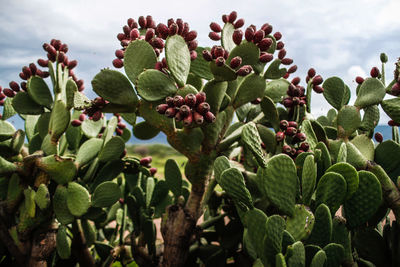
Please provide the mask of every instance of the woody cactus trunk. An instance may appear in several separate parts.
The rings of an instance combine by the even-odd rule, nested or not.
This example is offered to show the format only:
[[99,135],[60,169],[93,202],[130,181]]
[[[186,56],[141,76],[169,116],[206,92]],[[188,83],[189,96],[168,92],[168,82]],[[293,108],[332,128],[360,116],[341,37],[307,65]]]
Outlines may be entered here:
[[[222,16],[223,24],[211,23],[210,39],[221,43],[210,48],[197,46],[197,34],[181,18],[156,25],[151,16],[129,19],[117,37],[123,47],[115,52],[114,68],[123,68],[126,75],[117,70],[103,69],[92,80],[92,88],[99,96],[90,101],[84,94],[84,83],[73,73],[78,61],[67,58],[68,46],[57,39],[43,46],[48,59],[38,59],[39,68],[33,63],[22,68],[20,84],[12,80],[8,88],[0,89],[0,99],[3,110],[0,127],[0,232],[2,264],[25,266],[226,266],[399,266],[399,227],[400,211],[399,175],[400,171],[400,150],[398,126],[400,122],[400,63],[396,61],[393,81],[385,83],[386,54],[381,54],[382,68],[373,67],[368,78],[357,77],[356,102],[349,106],[350,88],[338,77],[323,78],[310,68],[303,87],[299,77],[289,78],[297,69],[285,51],[282,34],[267,23],[258,28],[252,24],[243,31],[244,21],[233,12]],[[156,169],[151,167],[152,157],[138,158],[126,155],[125,144],[132,134],[141,139],[151,139],[161,132],[165,133],[169,144],[187,158],[183,177],[175,160],[168,159],[165,164],[165,177],[155,178]],[[384,141],[380,133],[375,134],[376,144],[371,140],[380,117],[378,105],[391,117],[392,139]],[[333,108],[326,115],[315,118],[311,112],[312,92],[321,94]],[[25,121],[25,130],[17,130],[7,120],[17,114]],[[161,217],[162,244],[156,240],[157,229],[154,221]],[[132,133],[124,122],[132,124]],[[395,220],[391,221],[389,212],[393,213]],[[144,119],[136,123],[137,116]]]

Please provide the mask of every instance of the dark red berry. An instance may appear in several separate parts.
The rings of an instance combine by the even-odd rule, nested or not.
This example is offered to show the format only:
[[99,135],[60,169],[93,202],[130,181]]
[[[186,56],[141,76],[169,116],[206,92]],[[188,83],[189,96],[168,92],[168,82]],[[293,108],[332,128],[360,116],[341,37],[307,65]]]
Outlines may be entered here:
[[293,105],[293,100],[292,102],[291,98],[285,98],[283,101],[283,105],[287,108],[291,108]]
[[197,48],[198,44],[197,40],[193,40],[189,42],[188,43],[188,47],[190,51],[195,50]]
[[123,130],[119,128],[116,128],[115,131],[117,136],[122,136],[123,132]]
[[186,116],[184,117],[183,122],[184,126],[188,127],[189,126],[192,124],[193,120],[193,116],[191,112]]
[[294,127],[290,127],[290,126],[286,128],[285,133],[285,134],[289,136],[293,136],[297,133],[297,129]]
[[195,39],[196,39],[197,35],[197,31],[191,31],[187,33],[184,39],[185,39],[186,42],[189,42]]
[[281,120],[280,123],[280,129],[283,130],[287,130],[285,129],[289,126],[289,122],[286,120]]
[[149,169],[150,175],[153,176],[156,174],[157,170],[157,168],[153,167]]
[[103,113],[99,110],[95,112],[92,117],[93,121],[97,121],[101,119],[103,114],[101,114]]
[[278,54],[278,58],[281,60],[285,58],[284,57],[286,56],[286,50],[285,49],[281,49]]
[[141,28],[145,28],[147,23],[146,20],[147,19],[143,16],[140,16],[138,20],[139,24]]
[[214,58],[223,57],[224,57],[225,51],[223,47],[221,46],[216,46],[214,50],[214,55],[212,55],[216,57]]
[[72,126],[74,127],[78,127],[83,123],[79,120],[73,120],[71,123]]
[[252,27],[248,27],[245,32],[245,39],[249,42],[251,42],[253,40],[255,32],[253,28]]
[[284,132],[279,131],[278,133],[277,131],[275,138],[276,136],[276,141],[279,142],[280,142],[284,140],[285,136]]
[[177,34],[179,29],[178,25],[176,23],[172,23],[169,27],[169,35],[172,35],[170,36]]
[[82,113],[81,115],[80,113],[79,120],[79,121],[83,122],[85,120],[86,116],[86,115]]
[[297,122],[293,121],[289,121],[288,124],[289,128],[290,127],[298,128],[298,126]]
[[13,91],[18,92],[20,91],[20,87],[19,84],[14,81],[11,81],[9,84],[10,87]]
[[117,127],[122,130],[126,128],[126,125],[124,123],[120,122],[117,124]]
[[240,45],[241,41],[242,43],[243,34],[242,30],[238,29],[236,29],[233,33],[232,38],[234,42],[236,45]]
[[182,116],[185,117],[191,112],[191,110],[189,106],[187,105],[182,105],[179,110],[179,114],[180,112]]
[[273,36],[274,36],[277,41],[278,41],[282,38],[282,34],[279,32],[275,32]]
[[237,13],[236,11],[232,11],[229,15],[228,17],[228,21],[231,23],[235,23],[233,22],[235,21],[237,17]]
[[396,122],[395,124],[394,120],[389,120],[388,123],[388,125],[392,127],[396,126]]
[[0,101],[4,99],[5,99],[6,95],[4,93],[0,92]]
[[168,26],[162,23],[159,23],[157,26],[157,32],[162,39],[166,39],[168,37],[169,31]]
[[196,94],[196,102],[198,105],[206,101],[206,94],[204,92],[200,92]]
[[183,116],[181,112],[176,112],[175,117],[174,117],[177,122],[178,122],[182,121],[184,117]]
[[293,59],[289,58],[283,58],[281,61],[282,64],[285,65],[289,65],[293,63]]
[[364,81],[365,80],[361,77],[359,76],[358,75],[355,79],[356,82],[361,85]]
[[204,122],[204,118],[202,114],[201,116],[201,114],[197,112],[193,112],[193,118],[196,124],[200,125]]
[[141,159],[140,160],[140,165],[145,166],[145,167],[149,166],[149,165],[152,161],[152,157],[150,156],[146,157],[145,157]]
[[243,26],[245,22],[243,18],[240,18],[242,19],[238,19],[234,24],[234,28],[236,29],[239,28]]
[[215,32],[221,32],[222,30],[221,26],[217,23],[216,22],[212,22],[210,25],[210,29]]
[[261,51],[267,51],[270,47],[272,44],[272,39],[270,38],[263,38],[257,45]]
[[145,36],[145,40],[148,42],[154,37],[155,33],[154,29],[150,28],[148,29],[147,30]]
[[297,70],[297,65],[294,65],[290,67],[287,72],[291,74],[292,73],[296,72]]
[[282,152],[286,154],[290,154],[290,153],[292,149],[289,145],[283,145],[282,150]]
[[259,43],[265,36],[265,34],[263,30],[259,30],[254,33],[253,42],[255,43]]
[[133,29],[131,30],[129,35],[131,40],[136,40],[140,35],[140,31],[139,33],[138,29],[134,28],[136,29]]
[[225,24],[226,23],[229,21],[229,16],[225,14],[223,15],[222,16],[222,20]]
[[284,47],[284,43],[281,41],[279,41],[276,46],[276,49],[279,50],[283,49]]
[[220,67],[224,65],[225,64],[225,60],[224,57],[219,57],[215,60],[215,64]]
[[273,55],[269,53],[263,52],[262,54],[261,52],[260,59],[259,57],[260,62],[265,63],[267,63],[273,60]]
[[316,72],[314,68],[310,68],[308,71],[308,76],[309,78],[313,78],[316,74]]
[[78,63],[77,60],[73,60],[68,62],[68,67],[70,70],[76,67]]
[[190,107],[194,107],[196,104],[196,97],[195,95],[191,93],[191,94],[186,95],[185,98],[185,104]]
[[173,118],[175,116],[176,112],[176,108],[172,107],[170,107],[165,111],[165,115],[170,118]]
[[124,51],[122,50],[116,50],[115,52],[115,56],[120,59],[123,59],[124,57]]
[[8,88],[4,88],[3,91],[3,92],[6,96],[11,98],[15,96],[16,93],[14,93],[16,92]]
[[214,114],[213,113],[209,111],[210,112],[207,112],[204,116],[205,121],[209,123],[210,123],[214,122],[216,118]]
[[292,79],[291,83],[294,85],[298,85],[299,84],[301,80],[300,77],[296,77]]
[[31,71],[32,75],[35,75],[37,71],[37,66],[33,63],[31,63],[30,62],[29,67]]
[[206,50],[203,50],[202,54],[204,59],[207,61],[212,61],[212,59],[213,59],[211,54],[210,51]]
[[320,86],[313,86],[313,90],[317,93],[319,94],[324,92],[324,89]]
[[113,60],[112,63],[115,68],[122,68],[123,66],[123,61],[121,59],[117,58]]
[[198,105],[196,110],[198,110],[196,111],[202,115],[206,115],[205,114],[210,111],[210,105],[206,102],[202,102],[204,103],[201,103]]
[[371,77],[376,78],[379,76],[380,72],[378,68],[377,67],[373,67],[370,72]]
[[304,142],[306,139],[306,135],[303,133],[296,133],[295,138],[297,140],[300,142]]
[[230,63],[230,67],[233,69],[235,69],[241,65],[242,61],[241,57],[237,56],[233,58],[232,59]]
[[209,38],[212,40],[217,41],[221,39],[221,37],[218,33],[214,32],[210,32],[209,34]]
[[48,67],[48,60],[42,59],[38,59],[37,64],[38,62],[39,66],[44,67]]
[[168,97],[170,96],[166,97],[165,102],[166,100],[166,105],[167,103],[169,107],[174,107],[174,101],[173,97]]
[[312,80],[312,83],[314,86],[319,85],[323,82],[323,78],[319,75],[315,76]]
[[266,23],[264,24],[263,24],[261,28],[265,33],[265,35],[269,35],[272,31],[273,29],[272,25],[271,25],[267,23]]
[[302,144],[301,142],[300,149],[304,151],[308,151],[309,149],[309,144],[307,142],[303,142]]
[[168,104],[161,104],[156,107],[156,111],[161,114],[165,114],[165,113],[168,108]]
[[399,94],[400,96],[400,83],[398,82],[396,83],[392,86],[391,91],[392,95],[398,96]]
[[181,96],[180,95],[176,95],[173,99],[175,107],[179,107],[183,105],[185,102],[184,98]]
[[241,69],[240,67],[236,73],[237,75],[241,76],[245,76],[251,73],[253,69],[252,68],[250,65],[245,65],[241,67]]
[[377,132],[376,132],[374,136],[376,141],[380,143],[382,143],[383,139],[383,137],[381,133]]

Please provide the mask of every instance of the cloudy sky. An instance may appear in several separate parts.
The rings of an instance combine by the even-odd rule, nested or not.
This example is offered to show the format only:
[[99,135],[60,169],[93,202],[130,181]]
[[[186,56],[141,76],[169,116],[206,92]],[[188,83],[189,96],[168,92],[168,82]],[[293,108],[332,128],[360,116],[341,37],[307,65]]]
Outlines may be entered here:
[[[221,15],[236,9],[238,16],[246,19],[245,27],[251,24],[259,26],[266,22],[274,25],[274,31],[282,32],[288,57],[292,57],[299,68],[296,74],[303,78],[308,68],[313,67],[325,78],[332,76],[340,76],[354,90],[356,86],[354,80],[356,75],[367,76],[371,67],[380,65],[379,54],[384,51],[389,55],[388,73],[390,77],[394,67],[393,63],[400,54],[400,21],[397,14],[400,9],[400,0],[351,0],[322,1],[300,0],[274,1],[242,1],[234,0],[214,1],[121,1],[91,0],[82,1],[74,0],[65,1],[23,0],[0,0],[0,85],[5,86],[12,80],[17,80],[21,67],[46,56],[41,47],[44,42],[48,42],[53,38],[58,38],[69,45],[69,57],[80,61],[76,71],[77,76],[84,79],[87,90],[91,90],[90,85],[91,78],[102,68],[111,66],[115,51],[119,46],[116,36],[129,17],[137,19],[141,15],[151,14],[156,21],[166,23],[168,18],[182,18],[190,24],[191,28],[198,31],[198,41],[202,46],[215,44],[208,39],[210,21],[221,23]],[[313,97],[313,113],[318,115],[326,112],[328,105],[322,96]],[[380,123],[388,120],[384,117]]]

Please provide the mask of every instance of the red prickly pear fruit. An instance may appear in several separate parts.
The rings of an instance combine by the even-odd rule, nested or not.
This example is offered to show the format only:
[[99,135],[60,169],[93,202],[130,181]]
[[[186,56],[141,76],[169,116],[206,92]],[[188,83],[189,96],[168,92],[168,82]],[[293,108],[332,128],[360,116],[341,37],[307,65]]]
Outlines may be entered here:
[[400,83],[398,82],[394,84],[391,89],[391,93],[396,96],[400,95]]
[[119,33],[117,34],[117,38],[119,41],[123,41],[126,37],[124,33]]
[[71,123],[72,126],[74,127],[78,127],[83,123],[79,120],[73,120]]
[[304,142],[306,139],[306,135],[303,133],[297,133],[295,136],[295,138],[301,142]]
[[221,32],[222,30],[221,26],[217,23],[216,22],[212,22],[210,25],[210,29],[215,32]]
[[243,18],[240,18],[242,19],[238,19],[234,24],[234,27],[235,29],[240,28],[244,25],[245,22]]
[[128,18],[127,23],[128,26],[132,28],[133,28],[132,25],[133,27],[133,23],[136,21],[132,18]]
[[197,112],[193,112],[193,117],[196,124],[200,125],[204,122],[204,118],[202,114],[201,116],[201,114]]
[[167,26],[169,27],[174,23],[175,23],[174,19],[170,18],[169,20],[168,18]]
[[280,42],[277,42],[276,49],[279,50],[280,50],[284,48],[284,43],[282,41],[278,41]]
[[15,92],[19,92],[20,91],[20,87],[19,84],[14,81],[11,81],[9,84],[10,88]]
[[83,122],[85,120],[86,116],[86,115],[82,113],[81,115],[80,113],[79,120],[79,121]]
[[[21,82],[21,84],[20,85],[22,90],[27,91],[27,82]],[[1,91],[1,86],[0,88],[0,93]],[[44,71],[43,74],[45,73]]]
[[282,78],[286,79],[289,78],[290,75],[291,74],[287,72]]
[[272,44],[272,42],[273,42],[271,38],[263,38],[257,45],[261,51],[267,51],[269,49]]
[[229,16],[225,14],[223,15],[222,16],[222,20],[225,24],[226,23],[229,21]]
[[146,28],[152,27],[154,23],[153,24],[153,19],[151,15],[147,15],[149,16],[146,16]]
[[48,60],[44,59],[38,59],[38,61],[37,62],[39,66],[44,67],[48,67]]
[[233,69],[235,69],[241,65],[242,61],[241,57],[237,56],[233,58],[232,59],[230,63],[230,67]]
[[216,65],[219,67],[223,66],[225,63],[225,59],[222,57],[218,57],[215,61]]
[[206,94],[204,92],[200,92],[196,94],[196,102],[198,105],[206,101]]
[[79,80],[77,81],[76,82],[77,86],[79,87],[83,85],[84,81],[83,80]]
[[379,76],[380,72],[378,68],[377,67],[373,67],[370,72],[371,77],[376,78]]
[[197,40],[193,40],[189,42],[188,43],[188,47],[190,51],[194,50],[198,47],[198,43]]
[[57,52],[55,48],[51,45],[48,45],[46,50],[50,55],[55,56],[56,56]]
[[178,25],[175,23],[174,23],[170,25],[169,28],[169,35],[172,35],[170,36],[177,34],[178,32]]
[[314,68],[311,68],[309,69],[307,74],[309,78],[313,78],[316,74],[316,72]]
[[153,176],[157,173],[157,168],[153,167],[149,169],[150,175]]
[[191,31],[187,33],[184,39],[185,39],[186,42],[189,42],[195,39],[196,39],[197,35],[197,31]]
[[211,54],[210,51],[206,50],[203,50],[202,52],[203,58],[207,61],[212,61],[212,59],[213,59]]
[[173,100],[174,102],[174,106],[177,107],[178,107],[182,106],[185,102],[184,98],[181,96],[179,95],[175,95],[177,96],[174,96]]
[[297,129],[294,127],[290,127],[290,126],[286,128],[285,133],[285,134],[289,136],[293,136],[297,133]]
[[25,66],[22,68],[22,71],[27,79],[30,77],[31,77],[32,73],[29,67]]
[[121,46],[126,47],[130,44],[130,40],[125,40],[121,41]]
[[184,117],[183,116],[181,112],[176,112],[174,119],[175,117],[175,121],[179,122],[183,120]]
[[299,84],[301,80],[300,77],[296,77],[292,79],[291,83],[294,85],[298,85]]
[[0,101],[6,98],[6,95],[4,93],[0,92]]
[[300,100],[299,103],[300,106],[302,106],[306,105],[306,101],[304,100]]
[[283,145],[282,150],[282,152],[286,154],[290,154],[290,153],[292,149],[289,145]]
[[184,26],[183,20],[180,18],[179,17],[176,21],[176,23],[178,27],[178,34],[181,35],[182,35],[183,30]]
[[296,157],[300,154],[304,152],[306,152],[300,149],[298,149],[295,154]]
[[300,149],[304,151],[308,151],[310,146],[309,145],[307,142],[304,142],[300,144]]
[[388,125],[392,127],[396,126],[396,122],[395,124],[394,120],[389,120],[388,123]]
[[263,52],[262,54],[261,52],[260,59],[259,57],[260,62],[265,63],[267,63],[273,60],[273,56],[272,54]]
[[195,95],[191,93],[192,94],[187,94],[185,97],[185,104],[190,107],[195,107],[196,103],[196,97]]
[[[126,156],[127,154],[127,150],[126,147],[120,157],[122,158]],[[120,197],[120,202],[122,200],[123,201],[122,197],[121,199]]]
[[8,88],[4,88],[3,91],[4,94],[8,97],[12,98],[14,97],[16,93],[12,90]]
[[174,107],[170,107],[165,111],[165,115],[169,118],[173,118],[174,117],[176,113],[176,109]]
[[59,52],[58,55],[58,62],[63,62],[65,58],[65,53],[63,52]]
[[68,68],[71,70],[76,67],[78,63],[77,60],[71,60],[73,61],[69,61],[68,64]]
[[143,16],[140,16],[138,20],[138,22],[141,28],[145,28],[147,23],[146,20],[147,19]]
[[148,29],[147,30],[145,36],[145,40],[148,42],[154,37],[155,33],[154,29],[150,28]]
[[240,45],[241,41],[242,43],[243,34],[242,30],[238,29],[236,29],[233,33],[232,38],[234,42],[236,45]]
[[276,136],[276,141],[279,142],[280,142],[284,140],[285,136],[284,132],[279,131],[278,133],[277,131],[275,138]]
[[138,30],[139,29],[134,28],[136,29],[132,29],[130,32],[129,36],[131,40],[136,40],[138,37],[139,39],[140,33]]
[[199,114],[204,115],[208,112],[210,111],[210,105],[206,102],[202,102],[204,103],[200,103],[197,107],[197,109],[196,109]]
[[257,31],[256,31],[253,38],[253,42],[255,43],[259,43],[265,36],[265,34],[263,30],[259,30]]
[[271,25],[267,23],[266,23],[264,24],[263,24],[261,28],[265,33],[265,35],[269,35],[272,31],[273,29],[272,25]]
[[290,67],[287,72],[291,74],[292,73],[296,72],[297,70],[297,65],[294,65]]
[[157,26],[157,32],[162,39],[166,39],[168,37],[169,31],[168,26],[162,23],[159,23]]
[[158,37],[157,37],[153,39],[152,39],[151,43],[153,47],[160,49],[163,49],[164,47],[164,43],[162,39]]
[[281,120],[280,122],[280,126],[279,124],[281,130],[287,130],[285,129],[289,126],[289,122],[286,120]]
[[[5,100],[0,100],[0,106],[4,106],[4,104]],[[2,115],[0,118],[1,119],[2,119]],[[1,114],[0,113],[0,115],[1,115]]]
[[278,54],[278,58],[281,60],[285,57],[287,52],[286,51],[285,49],[281,49]]
[[235,21],[237,17],[237,13],[236,11],[232,11],[229,15],[228,17],[228,21],[231,23],[235,23],[233,22]]
[[382,143],[383,139],[383,137],[381,133],[380,132],[376,132],[374,136],[376,141],[380,143]]
[[93,121],[97,121],[101,119],[102,117],[102,112],[99,110],[95,112],[92,117]]
[[287,108],[291,108],[293,106],[293,102],[291,98],[285,98],[283,101],[283,105]]
[[358,75],[355,79],[356,82],[361,85],[364,81],[364,78],[363,78],[359,76]]
[[313,89],[315,92],[319,94],[324,92],[324,88],[323,88],[320,86],[314,86]]
[[[120,50],[116,50],[115,52],[115,56],[120,59],[123,59],[124,57],[124,51],[119,49]],[[69,63],[68,66],[69,68]]]
[[214,32],[210,32],[209,34],[209,38],[212,40],[217,41],[221,39],[221,37],[218,33]]
[[282,37],[282,34],[279,32],[275,32],[273,35],[278,42]]
[[53,44],[52,44],[56,50],[60,50],[60,49],[62,45],[61,41],[59,40],[55,40]]
[[193,116],[191,112],[186,116],[184,117],[183,122],[184,126],[187,127],[191,125],[193,121]]
[[191,114],[191,110],[189,106],[187,105],[182,105],[179,110],[179,112],[185,119],[186,115],[187,117],[190,112]]
[[117,58],[113,60],[112,63],[115,68],[122,68],[123,66],[123,61],[121,59]]
[[214,114],[213,113],[209,111],[210,112],[207,112],[204,116],[205,121],[209,123],[213,123],[214,122],[216,118]]
[[281,61],[282,64],[285,65],[289,65],[293,63],[293,59],[289,58],[283,58]]
[[190,57],[191,61],[195,60],[197,57],[197,52],[195,50],[191,50],[193,51],[190,51]]
[[224,55],[224,50],[222,46],[216,46],[212,52],[215,52],[211,54],[213,54],[213,58],[216,57],[214,58],[223,57]]
[[122,136],[123,132],[123,130],[119,128],[116,128],[115,131],[117,136]]
[[31,71],[32,75],[35,75],[37,71],[37,66],[33,63],[31,63],[30,62],[29,67]]
[[117,127],[122,130],[126,128],[126,125],[124,123],[120,122],[117,124]]
[[42,71],[42,76],[40,77],[45,78],[46,78],[50,76],[50,73],[48,71],[44,71],[43,73]]
[[297,122],[293,121],[289,121],[288,123],[288,127],[293,127],[297,129],[298,127],[298,126]]
[[250,65],[245,65],[238,69],[237,73],[236,71],[237,75],[241,76],[245,76],[251,73],[253,69],[252,68]]
[[166,100],[166,104],[170,107],[174,107],[174,104],[173,97],[168,97],[170,96],[166,97],[165,102]]
[[322,76],[318,75],[316,76],[312,79],[312,83],[314,86],[319,85],[323,82],[323,80]]
[[125,25],[124,27],[123,25],[123,31],[125,35],[125,36],[129,36],[130,30],[129,26]]
[[161,62],[156,62],[156,63],[154,68],[160,71],[162,71],[163,65]]
[[141,159],[140,160],[140,165],[145,166],[145,167],[148,166],[149,166],[149,165],[152,161],[152,157],[150,156],[146,157],[145,157]]
[[253,28],[252,27],[248,27],[245,31],[245,39],[249,42],[251,42],[253,40],[255,32]]
[[253,100],[252,99],[251,104],[252,104],[256,105],[261,103],[261,98],[257,98]]
[[166,110],[168,109],[168,105],[166,104],[161,104],[156,107],[156,111],[160,114],[165,114]]

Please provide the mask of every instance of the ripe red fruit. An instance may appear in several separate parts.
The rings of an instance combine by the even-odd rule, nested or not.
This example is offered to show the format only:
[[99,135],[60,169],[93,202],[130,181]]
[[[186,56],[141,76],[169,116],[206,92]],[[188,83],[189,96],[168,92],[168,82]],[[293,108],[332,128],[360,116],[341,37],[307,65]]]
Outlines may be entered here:
[[241,76],[245,76],[251,73],[253,69],[252,68],[250,65],[245,65],[241,67],[241,69],[240,67],[236,73],[237,75]]
[[223,16],[222,14],[222,20],[225,24],[226,23],[230,20],[229,19],[228,15],[224,14]]
[[146,157],[145,157],[141,159],[140,160],[140,165],[145,166],[145,167],[149,166],[149,165],[152,161],[152,157],[150,156]]
[[214,58],[223,57],[225,53],[225,51],[223,47],[221,46],[214,46],[212,50],[211,49],[211,53],[213,57]]
[[191,125],[193,121],[193,117],[192,113],[190,113],[184,118],[183,123],[185,127],[187,127]]
[[69,61],[68,64],[68,68],[71,70],[76,67],[78,63],[77,60],[71,60],[73,61]]
[[299,84],[301,80],[300,77],[296,77],[292,79],[291,83],[294,85],[298,85]]
[[213,59],[211,54],[210,51],[206,50],[203,50],[202,52],[203,58],[207,61],[212,61],[212,59]]
[[228,17],[228,21],[231,23],[235,23],[233,22],[235,21],[237,17],[237,13],[236,11],[232,11],[229,15]]
[[280,132],[277,132],[275,137],[277,142],[280,142],[284,140],[285,136],[284,132],[278,131]]
[[56,50],[52,45],[48,45],[46,48],[46,50],[50,55],[55,56],[56,56],[57,52]]
[[303,142],[302,144],[301,142],[300,149],[304,151],[308,151],[309,149],[309,144],[307,142]]
[[298,126],[297,122],[293,121],[289,121],[288,124],[289,128],[290,127],[298,128]]
[[170,118],[173,118],[175,116],[176,112],[176,108],[172,107],[170,107],[165,111],[165,115]]
[[245,22],[243,18],[240,18],[242,19],[238,19],[234,24],[234,28],[236,29],[239,28],[243,26]]
[[37,71],[37,66],[33,63],[31,63],[30,62],[29,67],[31,71],[32,75],[35,75]]
[[83,122],[85,120],[86,116],[86,115],[82,113],[81,115],[80,113],[79,120],[79,121]]
[[376,141],[380,143],[382,143],[383,139],[383,137],[381,133],[380,132],[376,132],[374,136]]
[[275,32],[273,36],[275,37],[276,41],[278,41],[282,38],[282,34],[279,32]]
[[162,39],[158,37],[154,38],[153,38],[151,42],[151,43],[154,48],[163,49],[164,47],[164,43]]
[[126,128],[126,125],[124,123],[120,122],[117,124],[117,127],[122,130]]
[[297,70],[297,65],[294,65],[290,67],[287,72],[291,74],[292,73],[296,72]]
[[172,23],[169,27],[169,35],[173,35],[177,34],[179,28],[177,24],[176,23]]
[[119,128],[116,128],[115,131],[117,136],[122,136],[123,132],[123,130]]
[[233,69],[235,69],[241,65],[242,61],[241,57],[237,56],[233,58],[232,59],[230,63],[230,67]]
[[168,104],[161,104],[156,107],[156,111],[161,114],[165,114],[165,112],[168,108]]
[[198,105],[204,102],[205,102],[206,98],[206,94],[204,92],[200,92],[196,94],[196,102]]
[[306,139],[306,135],[303,133],[297,133],[295,136],[296,140],[301,141],[299,142],[304,142]]
[[273,55],[265,52],[263,52],[262,54],[261,52],[260,59],[259,57],[260,62],[265,63],[267,63],[273,60]]
[[220,35],[218,33],[214,32],[210,32],[209,34],[209,38],[212,40],[217,41],[221,39]]
[[377,67],[373,67],[370,72],[371,77],[376,78],[379,76],[380,72],[378,68]]
[[147,15],[149,16],[146,16],[146,27],[149,28],[153,28],[155,23],[153,20],[152,16],[151,15]]
[[92,117],[93,121],[97,121],[101,119],[102,117],[102,112],[99,110],[95,112]]
[[73,120],[71,123],[72,126],[74,127],[78,127],[83,123],[79,120]]
[[179,17],[176,21],[176,23],[178,27],[178,32],[176,32],[180,35],[182,35],[184,24],[182,19],[180,18]]
[[223,66],[225,64],[225,60],[224,57],[220,57],[222,56],[218,57],[215,61],[216,65],[219,67]]
[[6,96],[11,98],[15,96],[16,93],[12,90],[8,88],[4,88],[3,91],[3,92]]
[[358,75],[355,79],[356,82],[361,85],[364,81],[365,80],[361,77],[359,76]]
[[[120,59],[123,59],[124,57],[124,51],[119,49],[120,50],[116,50],[115,52],[115,56]],[[68,66],[69,68],[69,63]]]
[[121,59],[117,58],[113,60],[112,63],[115,68],[122,68],[123,66],[123,61]]
[[202,102],[204,103],[201,103],[198,105],[196,110],[198,110],[196,111],[202,115],[206,115],[205,114],[210,111],[210,105],[206,102]]
[[4,93],[0,92],[0,101],[4,99],[5,99],[6,95]]
[[9,84],[10,87],[13,91],[18,92],[20,91],[20,87],[19,84],[14,81],[11,81]]
[[282,64],[285,65],[289,65],[293,63],[293,59],[289,58],[283,58],[281,61]]
[[139,33],[138,29],[135,28],[131,30],[129,36],[131,40],[136,40],[140,35],[140,31]]
[[212,22],[210,25],[210,29],[215,32],[221,32],[222,30],[221,26],[217,23],[216,22]]
[[167,38],[169,33],[169,29],[168,29],[167,25],[163,24],[164,23],[159,23],[157,26],[157,32],[161,38],[165,39]]
[[284,48],[284,43],[282,41],[278,41],[280,42],[277,42],[276,49],[279,50],[280,50]]
[[191,110],[189,106],[187,105],[182,105],[179,110],[179,111],[183,117],[185,117],[191,113]]
[[210,112],[207,112],[204,116],[205,121],[209,123],[210,123],[214,122],[216,118],[214,114],[213,113],[209,111]]
[[285,98],[283,101],[283,105],[287,108],[291,108],[293,105],[293,100],[292,102],[291,98]]
[[284,145],[282,148],[282,152],[286,154],[290,154],[290,153],[292,149],[289,145]]
[[285,49],[281,49],[278,54],[278,58],[281,60],[285,57],[287,52],[286,51]]
[[316,72],[314,68],[311,68],[309,69],[307,74],[309,78],[313,78],[315,76]]
[[200,125],[204,122],[204,118],[203,115],[199,114],[201,113],[195,112],[193,113],[193,117],[194,119],[196,124]]
[[[25,82],[21,82],[21,84],[20,85],[22,90],[27,91],[27,83]],[[49,74],[48,72],[43,72],[43,78],[47,78],[45,77],[46,73]],[[1,89],[0,91],[1,93]]]
[[197,35],[197,31],[191,31],[187,33],[184,39],[185,39],[186,42],[189,42],[195,39],[196,39]]
[[388,123],[388,125],[392,127],[396,126],[396,122],[395,124],[394,120],[389,120]]
[[322,76],[318,75],[316,76],[312,79],[312,83],[314,86],[319,85],[323,82],[323,80]]
[[166,100],[166,105],[167,103],[169,107],[174,107],[174,104],[173,97],[168,97],[170,96],[166,97],[165,102]]
[[267,51],[270,47],[272,43],[273,42],[271,38],[263,38],[257,45],[261,51]]
[[398,82],[394,84],[391,89],[391,93],[396,96],[400,95],[400,83]]
[[[134,23],[136,23],[134,19],[132,18],[128,18],[127,23],[127,25],[131,28],[136,28],[132,25],[134,25]],[[136,26],[137,28],[137,25]]]
[[188,43],[188,47],[190,51],[194,50],[198,47],[198,43],[197,40],[193,40],[189,42]]
[[[120,41],[124,40],[125,38],[126,37],[124,33],[118,33],[117,35],[117,39]],[[47,49],[46,50],[47,52]]]
[[264,24],[263,24],[261,28],[265,33],[265,35],[269,35],[272,31],[273,29],[272,25],[271,25],[267,23],[266,23]]
[[233,40],[236,45],[240,45],[240,44],[242,41],[243,34],[242,30],[238,29],[236,29],[233,34],[232,37]]
[[145,40],[148,42],[154,37],[155,33],[154,29],[150,28],[148,29],[147,30],[145,36]]
[[280,128],[281,130],[285,130],[289,125],[289,122],[286,120],[281,120],[280,123]]
[[145,28],[147,23],[146,20],[147,19],[143,16],[140,16],[138,20],[139,24],[141,28]]
[[183,97],[179,95],[176,95],[173,99],[175,107],[179,107],[183,105],[185,101]]
[[297,133],[297,129],[294,127],[290,127],[290,126],[286,128],[285,133],[285,134],[289,136],[293,136]]
[[255,32],[253,28],[252,27],[248,27],[245,31],[245,39],[249,42],[251,42],[253,39]]
[[324,88],[323,88],[320,86],[314,86],[313,89],[315,92],[319,94],[324,92]]
[[175,117],[175,121],[179,122],[183,120],[183,114],[182,116],[181,112],[176,112],[174,119]]
[[265,36],[265,34],[263,30],[259,30],[254,33],[253,42],[255,43],[259,43]]
[[194,94],[190,93],[191,94],[187,94],[185,97],[185,104],[190,107],[194,107],[196,104],[196,96]]
[[37,64],[38,62],[39,66],[44,67],[48,67],[48,60],[42,59],[38,59]]
[[157,170],[157,168],[153,167],[149,169],[151,177],[152,176],[154,176],[156,174]]

